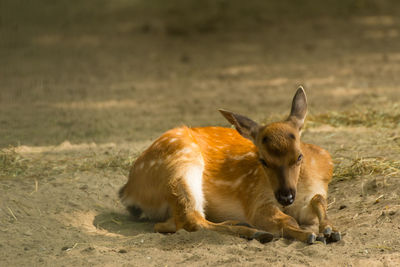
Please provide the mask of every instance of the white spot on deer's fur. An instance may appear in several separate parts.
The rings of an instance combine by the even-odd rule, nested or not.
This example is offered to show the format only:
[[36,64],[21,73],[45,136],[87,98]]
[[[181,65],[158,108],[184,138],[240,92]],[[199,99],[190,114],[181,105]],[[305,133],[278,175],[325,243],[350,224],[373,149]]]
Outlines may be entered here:
[[181,150],[178,152],[176,153],[179,154],[187,154],[192,152],[192,149],[191,149],[187,147],[185,147],[185,148]]
[[231,159],[236,160],[242,160],[248,157],[254,157],[257,155],[253,152],[248,152],[248,153],[241,155],[231,157]]
[[154,166],[156,163],[156,162],[157,161],[154,160],[150,161],[149,166],[150,167]]
[[183,177],[190,192],[193,198],[195,203],[194,207],[196,211],[197,211],[204,216],[204,198],[202,185],[203,183],[203,177],[204,163],[202,157],[201,160],[201,164],[195,165],[189,165],[187,166]]
[[247,190],[247,191],[252,192],[253,191],[255,186],[255,182],[252,182],[248,185]]
[[311,160],[311,165],[315,165],[316,163],[315,159],[313,157]]
[[138,165],[138,169],[142,169],[144,166],[144,162],[142,162]]
[[169,143],[173,143],[177,141],[179,139],[175,138],[171,138],[169,141]]
[[196,143],[191,143],[191,146],[195,148],[198,147]]
[[333,162],[331,161],[328,163],[332,166],[333,166]]
[[246,174],[241,176],[233,183],[232,187],[233,185],[233,187],[237,187],[242,183],[243,179],[246,177]]
[[215,185],[222,186],[232,186],[232,183],[228,181],[220,180],[211,180]]

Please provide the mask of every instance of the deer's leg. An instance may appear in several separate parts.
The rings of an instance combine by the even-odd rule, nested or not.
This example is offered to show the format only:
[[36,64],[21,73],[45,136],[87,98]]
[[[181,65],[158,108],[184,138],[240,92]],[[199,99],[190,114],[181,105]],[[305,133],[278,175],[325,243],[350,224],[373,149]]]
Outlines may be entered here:
[[155,232],[164,233],[175,233],[176,231],[176,227],[174,217],[170,217],[169,219],[164,222],[159,223],[155,224],[154,228]]
[[304,242],[311,244],[316,241],[317,236],[314,232],[307,230],[301,229],[299,225],[296,220],[292,217],[284,213],[277,207],[273,205],[266,205],[257,210],[257,215],[254,215],[250,222],[257,228],[267,231],[286,238],[292,238]]
[[[175,230],[184,229],[188,231],[195,231],[201,229],[207,229],[219,232],[238,236],[250,239],[255,239],[263,243],[269,242],[273,239],[273,235],[269,233],[245,226],[237,225],[234,221],[219,223],[214,223],[206,220],[202,209],[202,205],[199,205],[199,201],[203,201],[197,192],[193,192],[193,187],[189,186],[185,183],[185,179],[183,179],[173,185],[172,193],[169,202],[173,211],[173,220],[175,224]],[[160,226],[165,226],[164,224]]]
[[328,219],[326,209],[327,211],[327,201],[322,195],[318,194],[311,199],[310,204],[311,208],[318,218],[319,224],[319,232],[322,233],[327,240],[333,242],[339,241],[341,239],[341,235],[339,231],[334,227],[333,226],[330,220]]

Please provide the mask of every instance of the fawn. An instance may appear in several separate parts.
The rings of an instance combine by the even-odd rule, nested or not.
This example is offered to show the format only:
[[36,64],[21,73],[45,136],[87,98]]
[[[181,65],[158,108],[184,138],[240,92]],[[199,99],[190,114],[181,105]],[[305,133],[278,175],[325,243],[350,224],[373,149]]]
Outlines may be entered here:
[[261,126],[247,117],[223,110],[219,111],[236,129],[217,127],[190,128],[186,127],[175,128],[164,133],[147,149],[140,155],[131,168],[128,182],[121,188],[119,195],[122,202],[133,215],[145,217],[157,222],[154,227],[156,232],[171,233],[183,228],[188,231],[195,231],[201,228],[237,235],[250,239],[256,239],[263,243],[271,241],[275,235],[296,239],[310,244],[318,240],[325,243],[339,241],[342,237],[326,216],[328,184],[332,178],[333,164],[329,153],[320,147],[300,142],[300,133],[307,111],[307,101],[304,89],[300,87],[294,96],[289,117],[284,121]]

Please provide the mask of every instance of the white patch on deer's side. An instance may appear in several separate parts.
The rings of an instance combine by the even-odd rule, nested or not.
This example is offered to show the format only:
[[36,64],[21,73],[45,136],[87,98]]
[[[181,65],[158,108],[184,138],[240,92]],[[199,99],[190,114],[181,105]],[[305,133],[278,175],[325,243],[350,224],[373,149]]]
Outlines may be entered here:
[[196,143],[191,143],[191,146],[195,148],[197,148],[198,147]]
[[331,161],[328,163],[332,166],[333,166],[333,162]]
[[199,159],[200,164],[188,164],[184,171],[184,176],[183,176],[186,184],[194,200],[195,204],[194,206],[196,211],[197,211],[204,216],[204,202],[205,202],[204,198],[202,184],[203,186],[203,177],[204,163],[203,158]]
[[173,143],[177,141],[179,139],[175,138],[171,138],[169,141],[169,143]]

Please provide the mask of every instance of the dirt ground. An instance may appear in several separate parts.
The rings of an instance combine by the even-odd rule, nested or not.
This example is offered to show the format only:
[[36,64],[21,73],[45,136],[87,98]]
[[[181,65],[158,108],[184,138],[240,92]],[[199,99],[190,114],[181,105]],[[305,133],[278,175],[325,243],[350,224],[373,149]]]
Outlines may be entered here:
[[[395,1],[303,1],[254,1],[245,5],[240,1],[168,1],[82,1],[72,4],[68,1],[19,1],[3,0],[0,4],[0,266],[170,266],[181,265],[262,266],[272,264],[285,266],[400,266],[400,5]],[[339,243],[307,245],[296,241],[278,239],[266,244],[207,231],[191,233],[183,231],[170,235],[153,234],[153,222],[134,222],[118,201],[117,191],[126,182],[129,166],[145,147],[165,130],[177,126],[228,125],[216,109],[223,108],[245,114],[261,123],[283,118],[288,114],[292,96],[300,83],[305,86],[309,103],[309,116],[302,139],[328,149],[335,161],[335,174],[329,190],[329,215],[343,234],[343,239]]]

